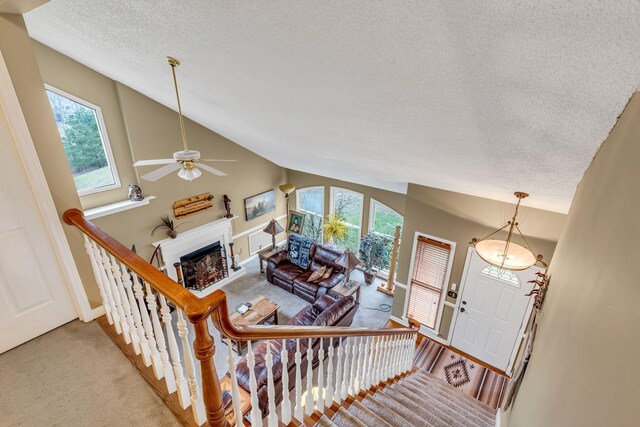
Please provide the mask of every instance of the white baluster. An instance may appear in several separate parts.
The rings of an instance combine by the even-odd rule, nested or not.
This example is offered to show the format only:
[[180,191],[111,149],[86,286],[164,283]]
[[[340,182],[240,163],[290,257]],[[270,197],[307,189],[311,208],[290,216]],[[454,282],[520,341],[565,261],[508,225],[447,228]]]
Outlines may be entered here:
[[[83,233],[84,243],[85,248],[87,253],[89,257],[92,268],[102,301],[102,304],[105,310],[105,313],[109,324],[113,324],[113,319],[111,313],[111,306],[106,293],[105,292],[103,280],[100,270],[99,264],[102,265],[96,260],[96,253],[97,249],[94,247],[94,243]],[[98,252],[97,256],[99,256]]]
[[306,378],[307,386],[306,390],[305,411],[305,415],[311,415],[314,410],[313,381],[313,370],[312,366],[313,360],[313,355],[312,340],[311,338],[308,339],[307,356],[307,371]]
[[[271,341],[267,339],[267,351],[266,356],[265,365],[267,369],[267,386],[268,408],[269,414],[268,412],[267,423],[268,427],[276,427],[278,424],[278,417],[276,413],[275,396],[275,391],[273,375],[273,357],[271,351]],[[283,369],[283,376],[285,375],[285,371]]]
[[367,390],[371,387],[370,381],[370,377],[373,359],[373,337],[367,337],[365,343],[365,356],[363,370],[362,388]]
[[132,315],[131,309],[122,278],[122,273],[120,269],[120,265],[112,254],[110,256],[110,260],[113,274],[120,299],[122,308],[124,313],[133,348],[136,355],[140,354],[141,350],[140,349],[139,338]]
[[250,395],[252,408],[251,411],[251,427],[255,426],[262,427],[262,416],[257,395],[257,383],[255,373],[255,363],[251,340],[247,342],[248,347],[247,354],[247,365],[249,370],[250,378]]
[[229,370],[231,381],[231,386],[232,402],[234,409],[234,415],[236,426],[239,427],[243,426],[243,420],[240,401],[241,401],[239,387],[237,382],[235,358],[233,352],[233,344],[230,339],[226,338],[225,340],[227,345],[228,355],[227,361],[228,361]]
[[394,376],[393,371],[394,373],[394,362],[396,346],[395,345],[395,337],[391,335],[389,345],[389,361],[388,374],[388,378],[392,378]]
[[169,384],[175,385],[175,379],[173,374],[171,365],[166,348],[166,344],[161,324],[159,320],[156,299],[156,297],[148,283],[144,282],[146,293],[146,299],[151,318],[155,337],[162,364],[163,375],[169,389]]
[[375,366],[374,364],[375,372],[375,385],[379,385],[381,381],[382,377],[382,366],[383,360],[382,343],[385,338],[381,336],[376,338],[376,345]]
[[295,381],[295,401],[294,416],[298,421],[303,422],[302,397],[301,365],[302,359],[300,348],[300,339],[296,339],[296,345],[295,362],[296,366]]
[[349,354],[351,347],[351,341],[348,337],[343,340],[344,348],[344,358],[342,378],[341,392],[341,396],[342,400],[345,400],[348,394],[349,386],[349,363],[350,357],[349,359]]
[[372,359],[370,372],[369,377],[370,375],[369,382],[369,386],[377,386],[379,382],[377,375],[377,369],[379,362],[379,342],[380,336],[374,336],[372,340]]
[[400,349],[399,340],[399,336],[395,336],[393,342],[394,349],[393,353],[393,357],[392,370],[391,376],[394,377],[397,375],[399,364],[399,353]]
[[356,363],[356,372],[354,380],[353,391],[354,389],[354,395],[357,395],[360,391],[362,386],[361,382],[363,363],[363,343],[364,337],[358,337],[358,357]]
[[133,287],[140,311],[142,322],[150,350],[151,360],[154,372],[155,378],[162,378],[163,372],[161,357],[158,351],[151,321],[144,297],[144,293],[141,282],[135,272],[132,272],[133,278]]
[[195,421],[198,425],[202,425],[207,421],[205,408],[198,381],[196,374],[195,363],[189,338],[187,323],[184,317],[183,311],[176,307],[177,317],[178,334],[181,340],[186,372],[189,386],[191,402],[191,406]]
[[148,342],[145,335],[143,326],[142,324],[140,311],[137,302],[136,303],[134,292],[132,288],[131,277],[127,270],[127,268],[124,263],[121,263],[122,279],[126,292],[129,303],[129,306],[132,314],[132,318],[135,326],[134,330],[137,337],[137,341],[139,344],[145,366],[149,366],[151,363],[151,354]]
[[348,394],[354,396],[356,395],[355,389],[356,369],[358,353],[357,348],[357,337],[352,337],[351,354],[351,361],[350,372],[348,384]]
[[[163,322],[165,326],[165,331],[167,338],[168,345],[175,381],[174,391],[178,390],[178,396],[180,404],[184,408],[188,407],[190,403],[188,385],[186,378],[184,376],[179,350],[173,329],[171,312],[164,296],[158,293],[160,304],[160,310]],[[172,392],[170,388],[168,392]]]
[[389,340],[389,336],[384,336],[381,344],[382,360],[381,373],[380,377],[381,381],[386,381],[388,378],[388,371],[389,361],[388,363],[389,350],[388,346]]
[[333,362],[334,352],[333,341],[333,337],[330,337],[329,347],[327,348],[328,354],[327,380],[327,384],[325,394],[325,406],[331,407],[334,399],[333,372]]
[[291,403],[289,393],[288,359],[287,340],[283,338],[282,343],[281,355],[282,369],[282,373],[281,377],[282,383],[282,401],[280,406],[281,408],[281,415],[283,424],[288,425],[291,421]]
[[320,338],[320,343],[318,353],[319,366],[318,367],[318,375],[317,386],[318,394],[316,398],[316,408],[320,413],[324,413],[324,404],[325,400],[324,391],[324,353],[323,338]]
[[408,333],[405,337],[405,350],[403,364],[403,372],[406,372],[410,370],[411,350],[411,337]]
[[343,369],[342,362],[343,346],[343,342],[342,338],[338,338],[338,344],[336,348],[337,355],[336,370],[335,387],[333,399],[336,403],[340,404],[342,401],[342,367]]
[[[105,276],[105,283],[107,284],[106,291],[112,306],[112,316],[114,321],[114,325],[118,334],[124,334],[123,325],[127,325],[124,319],[124,313],[119,303],[119,296],[116,287],[108,257],[105,250],[101,247],[99,248],[100,256],[100,260],[103,267],[102,271]],[[127,334],[124,338],[126,343],[130,343],[130,338]]]

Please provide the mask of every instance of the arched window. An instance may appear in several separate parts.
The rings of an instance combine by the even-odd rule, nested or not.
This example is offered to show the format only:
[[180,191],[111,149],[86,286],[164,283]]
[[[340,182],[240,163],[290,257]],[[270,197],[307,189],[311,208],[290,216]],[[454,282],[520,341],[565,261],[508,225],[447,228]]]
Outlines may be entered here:
[[337,187],[331,187],[331,201],[330,212],[338,214],[344,220],[347,227],[347,234],[344,239],[338,240],[334,242],[335,244],[349,249],[354,253],[358,253],[360,243],[364,196],[360,193],[346,189]]
[[512,284],[519,285],[520,281],[516,274],[509,270],[502,270],[494,266],[490,265],[482,269],[481,274],[507,282]]
[[324,187],[320,186],[301,188],[296,191],[296,206],[297,210],[305,214],[305,218],[301,234],[306,237],[310,238],[318,243],[322,243],[323,239],[324,198]]

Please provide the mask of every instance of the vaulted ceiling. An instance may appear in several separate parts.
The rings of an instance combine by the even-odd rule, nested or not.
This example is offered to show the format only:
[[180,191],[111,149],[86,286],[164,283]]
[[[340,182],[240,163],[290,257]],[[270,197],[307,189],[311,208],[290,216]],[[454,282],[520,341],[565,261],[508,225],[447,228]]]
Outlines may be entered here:
[[[207,0],[109,1],[53,0],[25,15],[30,35],[50,47],[175,109],[172,83],[165,56],[174,55],[182,61],[179,77],[186,116],[284,167],[403,192],[409,182],[511,202],[514,189],[532,193],[527,205],[566,213],[579,180],[640,80],[640,7],[637,1],[423,1],[315,0],[261,1]],[[213,147],[206,157],[216,156]]]

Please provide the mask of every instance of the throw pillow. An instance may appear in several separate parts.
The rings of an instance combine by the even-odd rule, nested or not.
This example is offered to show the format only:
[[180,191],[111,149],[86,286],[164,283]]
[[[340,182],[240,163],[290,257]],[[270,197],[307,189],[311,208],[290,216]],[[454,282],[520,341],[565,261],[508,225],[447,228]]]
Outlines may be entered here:
[[324,266],[314,271],[310,276],[308,280],[308,282],[315,283],[323,279],[324,273],[325,275],[326,267]]
[[289,236],[288,245],[288,257],[291,263],[305,269],[307,269],[310,259],[309,261],[310,250],[314,242],[310,239],[293,233]]
[[328,267],[330,268],[326,268],[326,270],[322,278],[322,280],[328,279],[331,275],[333,271],[333,267]]

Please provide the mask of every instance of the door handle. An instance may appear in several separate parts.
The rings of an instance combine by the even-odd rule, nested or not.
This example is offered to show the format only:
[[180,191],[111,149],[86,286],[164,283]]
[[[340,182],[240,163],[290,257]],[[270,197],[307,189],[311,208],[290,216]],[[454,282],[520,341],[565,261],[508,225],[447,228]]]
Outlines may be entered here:
[[465,308],[461,307],[460,309],[461,310],[459,311],[464,313],[465,312]]

